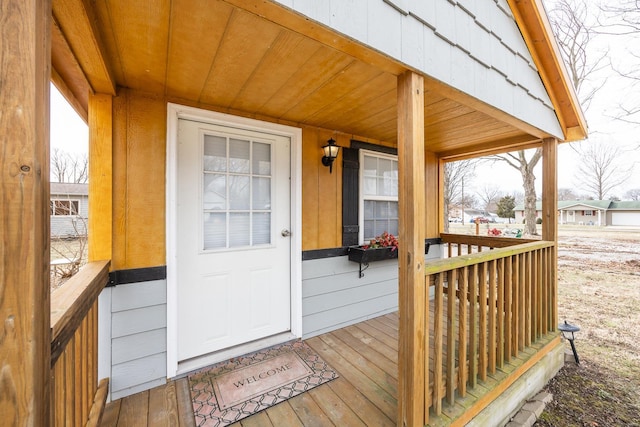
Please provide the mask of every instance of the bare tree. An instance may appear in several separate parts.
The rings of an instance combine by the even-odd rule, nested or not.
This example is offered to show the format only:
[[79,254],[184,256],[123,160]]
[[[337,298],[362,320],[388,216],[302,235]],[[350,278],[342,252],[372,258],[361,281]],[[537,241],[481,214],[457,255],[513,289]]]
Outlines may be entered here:
[[577,200],[579,197],[576,192],[572,189],[568,188],[559,188],[558,191],[558,200],[560,201],[573,200]]
[[523,181],[524,197],[525,222],[526,232],[531,235],[537,235],[536,222],[536,199],[535,180],[534,169],[541,158],[542,154],[542,148],[536,148],[530,158],[527,158],[527,152],[523,150],[511,153],[496,155],[489,157],[497,160],[502,161],[520,172]]
[[623,166],[622,162],[623,154],[619,147],[613,144],[599,141],[587,141],[581,147],[581,163],[578,169],[578,175],[575,179],[579,180],[579,184],[589,195],[594,197],[598,200],[604,200],[606,196],[614,197],[610,192],[623,183],[629,178],[632,168]]
[[549,11],[549,18],[561,53],[569,72],[574,87],[578,95],[582,108],[587,110],[596,92],[605,84],[606,78],[599,82],[593,81],[594,74],[608,65],[608,52],[595,52],[591,47],[593,41],[597,34],[595,27],[597,16],[591,16],[596,10],[589,10],[587,0],[556,0],[553,7]]
[[497,206],[497,202],[503,195],[501,191],[497,186],[493,185],[485,185],[477,191],[477,195],[479,199],[482,204],[482,208],[487,212],[495,211]]
[[640,201],[640,188],[636,188],[634,189],[628,190],[625,194],[625,198],[632,201]]
[[[474,176],[477,163],[475,159],[450,162],[445,163],[444,178],[444,215],[445,231],[448,232],[449,205],[458,203],[466,197],[465,192],[465,180],[467,184],[467,192],[471,180]],[[461,218],[464,220],[464,211]]]
[[[599,32],[608,35],[619,36],[620,43],[624,43],[626,54],[623,63],[612,63],[612,67],[616,74],[625,79],[628,87],[628,93],[636,92],[640,85],[640,73],[638,65],[640,61],[640,53],[637,49],[639,44],[637,39],[640,35],[640,5],[637,0],[618,0],[614,2],[602,2],[601,10],[604,16],[600,20]],[[621,121],[632,124],[640,124],[640,103],[636,97],[629,96],[622,98],[618,104],[619,112],[613,117]]]
[[50,166],[51,180],[54,182],[87,183],[88,179],[88,158],[86,154],[72,154],[58,148],[53,148],[50,158]]

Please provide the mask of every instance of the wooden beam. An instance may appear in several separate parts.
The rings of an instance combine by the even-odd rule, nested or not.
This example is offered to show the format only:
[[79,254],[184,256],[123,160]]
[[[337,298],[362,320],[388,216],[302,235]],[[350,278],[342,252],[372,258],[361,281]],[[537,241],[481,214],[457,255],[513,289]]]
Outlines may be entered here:
[[[116,95],[116,86],[110,66],[107,61],[104,47],[97,26],[96,18],[89,0],[53,0],[53,14],[65,38],[91,86],[94,92]],[[59,74],[63,74],[62,70],[58,69]]]
[[425,367],[429,360],[425,336],[428,323],[428,313],[424,269],[425,209],[424,102],[424,78],[413,72],[407,71],[398,77],[398,158],[399,180],[399,300],[399,348],[398,426],[423,426],[427,421],[427,414],[425,410],[425,385],[429,383]]
[[439,157],[443,160],[450,161],[456,161],[503,153],[511,151],[522,150],[532,148],[539,147],[541,142],[539,138],[527,134],[523,134],[518,136],[498,140],[469,147],[456,148],[439,153]]
[[107,94],[98,94],[89,96],[89,192],[90,198],[88,224],[88,261],[107,260],[112,259],[113,199],[113,129],[112,96]]
[[0,321],[2,325],[0,352],[0,405],[2,422],[9,425],[45,426],[50,424],[50,364],[49,199],[49,100],[51,3],[46,0],[3,0],[0,4],[2,23],[0,27],[0,80],[2,88],[0,92],[0,229],[2,266],[0,270]]
[[557,175],[558,141],[554,138],[543,139],[543,177],[542,200],[542,238],[547,241],[554,242],[555,246],[550,249],[550,265],[548,266],[551,292],[550,298],[551,304],[551,328],[555,331],[558,324],[558,307],[557,303],[558,299],[557,274],[557,251],[558,219],[557,217],[558,207]]

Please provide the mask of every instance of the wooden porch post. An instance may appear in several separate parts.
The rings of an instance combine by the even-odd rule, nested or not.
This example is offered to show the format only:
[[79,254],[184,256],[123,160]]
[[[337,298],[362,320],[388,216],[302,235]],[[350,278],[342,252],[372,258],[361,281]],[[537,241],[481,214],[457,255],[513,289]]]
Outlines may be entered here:
[[548,241],[552,241],[556,244],[551,250],[551,258],[549,261],[549,269],[551,288],[551,305],[550,309],[551,317],[551,330],[556,331],[558,323],[558,303],[557,268],[557,245],[558,223],[557,219],[558,205],[557,176],[557,149],[558,143],[556,138],[547,138],[543,140],[543,179],[542,202],[542,239]]
[[89,95],[88,117],[89,131],[89,195],[90,193],[88,224],[89,233],[88,256],[88,261],[107,260],[112,259],[112,226],[113,222],[112,185],[113,144],[112,131],[112,96],[108,94]]
[[9,425],[32,426],[45,426],[50,424],[50,360],[51,336],[50,332],[49,221],[49,114],[50,40],[51,2],[46,0],[3,0],[0,4],[0,58],[0,199],[0,229],[2,265],[0,269],[0,408],[2,423]]
[[399,208],[399,342],[398,426],[423,426],[425,422],[425,326],[426,298],[424,266],[425,212],[425,166],[424,143],[424,77],[408,71],[398,77],[398,130]]

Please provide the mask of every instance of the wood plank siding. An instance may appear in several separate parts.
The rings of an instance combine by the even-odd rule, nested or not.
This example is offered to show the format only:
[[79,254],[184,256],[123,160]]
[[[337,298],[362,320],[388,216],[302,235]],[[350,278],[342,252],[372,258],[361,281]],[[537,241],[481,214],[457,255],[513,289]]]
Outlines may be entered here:
[[[305,340],[315,351],[339,373],[340,377],[329,383],[286,401],[234,424],[233,427],[266,426],[315,426],[319,425],[354,426],[395,426],[397,413],[398,373],[398,313],[392,313]],[[107,404],[101,427],[116,427],[169,425],[190,427],[195,426],[187,379],[182,378],[158,387]],[[444,402],[441,416],[432,415],[430,425],[449,425],[467,409],[483,399],[494,388],[507,381],[511,373],[516,372],[528,363],[537,352],[554,341],[550,335],[540,340],[531,348],[515,357],[501,368],[489,373],[474,386],[469,386],[464,401],[453,405]],[[434,303],[431,308],[433,318]]]

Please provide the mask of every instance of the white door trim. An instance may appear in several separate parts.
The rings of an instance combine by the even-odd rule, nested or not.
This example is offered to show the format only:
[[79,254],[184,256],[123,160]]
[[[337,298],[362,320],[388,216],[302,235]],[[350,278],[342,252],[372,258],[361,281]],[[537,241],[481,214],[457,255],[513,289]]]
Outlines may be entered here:
[[302,223],[301,209],[302,199],[301,165],[302,161],[302,129],[294,127],[230,115],[176,104],[167,103],[166,185],[166,254],[167,276],[167,376],[171,378],[186,372],[178,367],[177,330],[178,323],[177,290],[177,212],[176,208],[177,192],[177,135],[179,119],[189,119],[213,124],[274,134],[289,137],[291,141],[291,270],[291,334],[299,339],[302,335],[302,241],[301,237]]

